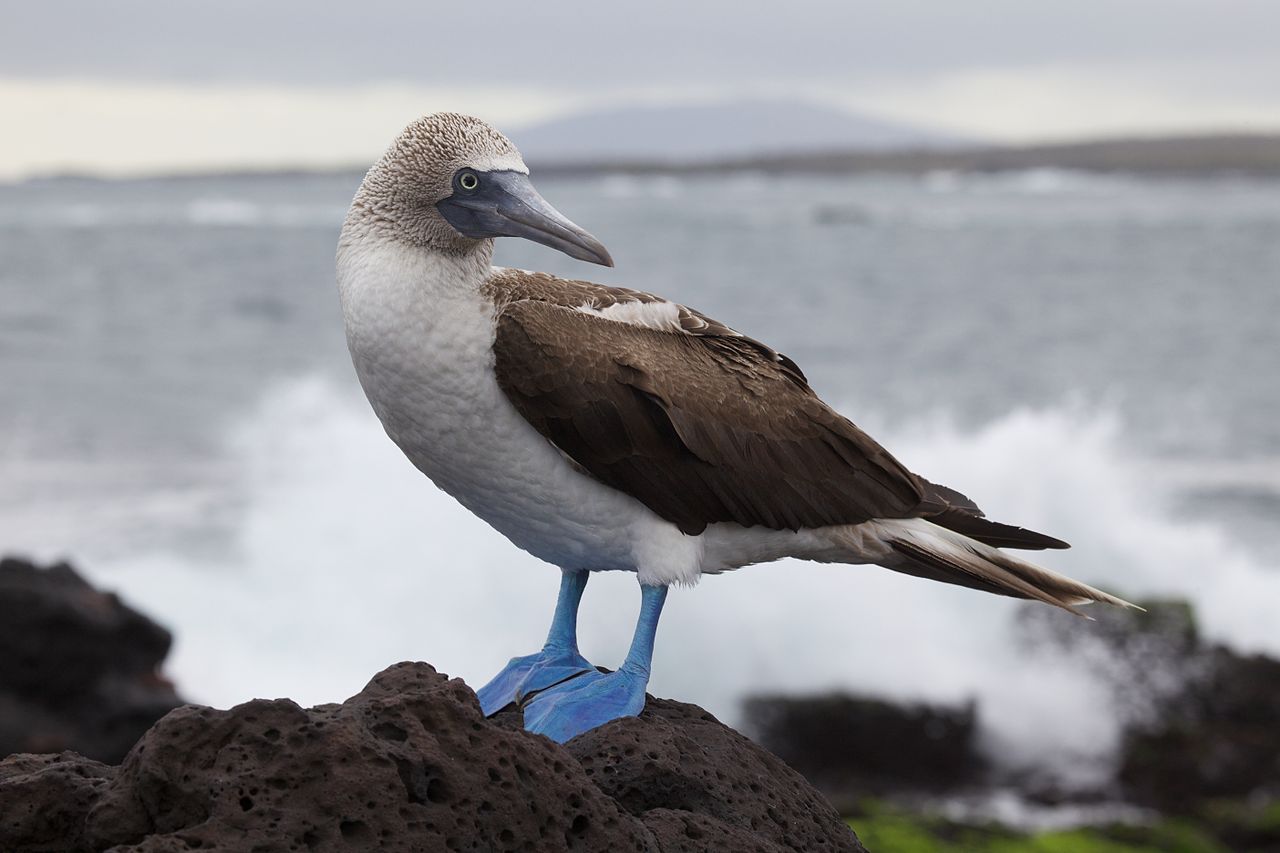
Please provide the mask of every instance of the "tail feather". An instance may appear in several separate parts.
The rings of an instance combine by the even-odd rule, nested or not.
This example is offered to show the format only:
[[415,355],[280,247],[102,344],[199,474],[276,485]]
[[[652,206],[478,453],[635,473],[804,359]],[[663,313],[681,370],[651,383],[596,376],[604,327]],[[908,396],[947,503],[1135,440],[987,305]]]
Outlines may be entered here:
[[927,519],[933,523],[992,547],[1028,550],[1065,549],[1070,547],[1066,542],[1050,536],[1020,527],[997,522],[954,508],[950,508]]
[[917,475],[924,488],[925,501],[932,506],[932,510],[922,513],[933,523],[993,547],[1029,550],[1062,549],[1070,547],[1066,542],[1025,528],[991,521],[972,499],[952,488],[931,482]]
[[877,521],[881,541],[891,551],[885,566],[901,572],[1008,596],[1037,600],[1085,616],[1075,606],[1092,602],[1101,602],[1129,608],[1136,607],[1128,602],[991,546],[922,519]]

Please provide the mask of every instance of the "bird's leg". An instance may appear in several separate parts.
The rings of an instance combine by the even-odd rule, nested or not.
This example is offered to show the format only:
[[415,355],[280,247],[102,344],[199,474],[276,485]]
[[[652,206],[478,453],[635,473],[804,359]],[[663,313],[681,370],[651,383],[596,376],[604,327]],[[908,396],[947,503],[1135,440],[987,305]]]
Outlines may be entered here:
[[567,680],[596,670],[578,651],[576,633],[578,608],[589,576],[587,571],[567,571],[563,571],[555,612],[546,642],[541,652],[511,659],[504,669],[476,693],[487,717],[514,702],[524,702],[531,695]]
[[630,650],[622,666],[612,673],[589,673],[533,696],[524,706],[524,723],[527,730],[542,734],[562,744],[578,735],[621,717],[638,715],[644,706],[657,626],[667,592],[667,587],[641,584],[642,605]]

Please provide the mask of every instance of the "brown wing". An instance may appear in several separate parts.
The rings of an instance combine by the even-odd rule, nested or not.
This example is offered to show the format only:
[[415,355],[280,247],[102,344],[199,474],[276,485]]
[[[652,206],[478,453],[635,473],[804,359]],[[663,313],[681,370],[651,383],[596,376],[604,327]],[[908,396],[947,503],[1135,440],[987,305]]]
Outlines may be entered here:
[[806,385],[807,380],[800,368],[789,358],[773,349],[694,309],[670,301],[648,292],[578,280],[564,279],[545,273],[514,269],[498,268],[485,284],[486,294],[500,306],[524,300],[550,303],[564,307],[600,311],[626,305],[663,305],[674,311],[670,330],[703,337],[737,338],[748,343],[768,359],[780,365],[795,379]]
[[[1029,549],[1066,548],[1066,543],[1040,533],[987,520],[977,505],[963,494],[915,476],[861,430],[826,406],[809,388],[801,369],[786,356],[699,312],[649,293],[519,270],[497,270],[485,290],[500,309],[495,349],[499,384],[523,416],[577,464],[596,478],[632,495],[688,533],[698,533],[709,523],[724,521],[782,529],[856,523],[873,518],[922,517],[991,546]],[[670,325],[658,329],[621,323],[588,314],[634,304],[663,307],[669,310]]]
[[925,498],[927,486],[862,431],[826,406],[790,369],[757,343],[742,337],[675,333],[616,322],[546,302],[529,300],[506,303],[499,315],[495,345],[497,378],[515,408],[544,436],[595,478],[631,495],[688,534],[700,533],[709,523],[724,522],[789,529],[856,523],[872,519],[938,513],[947,506]]

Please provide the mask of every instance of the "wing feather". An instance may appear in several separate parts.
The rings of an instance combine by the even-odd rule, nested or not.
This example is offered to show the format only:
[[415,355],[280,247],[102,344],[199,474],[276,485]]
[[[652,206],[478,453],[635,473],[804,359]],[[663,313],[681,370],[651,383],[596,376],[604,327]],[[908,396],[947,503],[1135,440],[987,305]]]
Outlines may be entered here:
[[619,323],[542,301],[522,300],[505,304],[497,322],[495,365],[499,383],[519,412],[541,433],[591,475],[634,496],[689,534],[701,532],[707,524],[724,521],[782,529],[856,523],[876,517],[912,516],[924,497],[921,483],[879,445],[827,407],[783,365],[744,340],[709,338]]
[[[994,547],[1063,548],[1067,544],[1035,532],[986,520],[977,505],[963,494],[914,475],[871,437],[819,400],[794,362],[776,351],[703,314],[643,292],[504,269],[489,280],[490,291],[498,307],[494,349],[497,380],[514,406],[538,431],[592,477],[633,496],[687,533],[696,534],[717,521],[791,530],[866,522],[871,519],[921,517]],[[609,319],[644,306],[659,309],[643,324]]]

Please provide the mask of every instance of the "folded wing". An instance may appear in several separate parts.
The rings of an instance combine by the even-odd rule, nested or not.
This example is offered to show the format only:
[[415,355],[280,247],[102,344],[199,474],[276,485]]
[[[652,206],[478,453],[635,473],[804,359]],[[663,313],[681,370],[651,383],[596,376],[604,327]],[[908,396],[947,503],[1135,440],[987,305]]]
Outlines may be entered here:
[[[717,521],[791,530],[860,523],[871,519],[923,517],[991,545],[1027,548],[1066,547],[1057,540],[1019,528],[987,521],[968,497],[914,475],[867,434],[819,400],[790,359],[700,314],[647,295],[573,281],[556,291],[549,276],[540,276],[536,288],[520,280],[500,306],[494,347],[498,382],[514,406],[541,434],[592,477],[633,496],[686,533],[696,534]],[[613,320],[608,313],[640,297],[672,308],[670,324]]]

